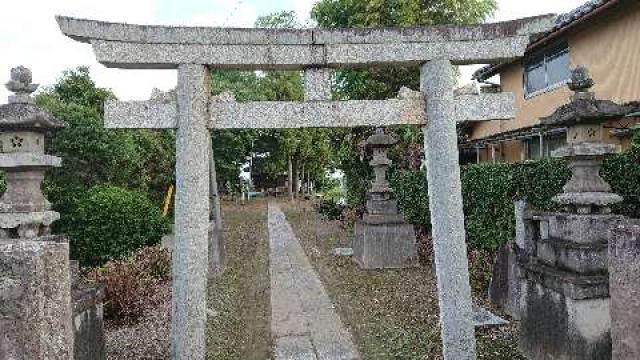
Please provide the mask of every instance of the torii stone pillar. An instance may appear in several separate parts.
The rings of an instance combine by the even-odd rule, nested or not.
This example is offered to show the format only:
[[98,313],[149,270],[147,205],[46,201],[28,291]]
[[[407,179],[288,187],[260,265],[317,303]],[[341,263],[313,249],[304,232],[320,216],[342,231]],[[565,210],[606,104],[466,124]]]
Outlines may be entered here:
[[456,124],[454,117],[455,106],[454,97],[455,77],[452,65],[448,60],[436,60],[424,64],[421,69],[421,90],[425,96],[427,117],[429,120],[423,130],[425,147],[429,199],[440,310],[441,333],[444,359],[461,360],[475,359],[475,335],[472,317],[472,306],[465,235]]
[[173,282],[171,344],[172,360],[198,360],[206,358],[206,332],[207,274],[208,248],[209,206],[209,151],[202,151],[209,146],[209,131],[207,127],[208,83],[208,70],[204,65],[184,64],[178,66],[177,107],[178,118],[176,164],[175,236],[173,256]]
[[[209,277],[216,276],[224,271],[225,261],[225,257],[223,231],[222,216],[215,164],[215,158],[212,143],[209,144],[210,151],[209,155],[210,161],[210,188],[209,192],[210,200],[210,214],[209,243]],[[212,135],[210,138],[211,143],[216,140]]]

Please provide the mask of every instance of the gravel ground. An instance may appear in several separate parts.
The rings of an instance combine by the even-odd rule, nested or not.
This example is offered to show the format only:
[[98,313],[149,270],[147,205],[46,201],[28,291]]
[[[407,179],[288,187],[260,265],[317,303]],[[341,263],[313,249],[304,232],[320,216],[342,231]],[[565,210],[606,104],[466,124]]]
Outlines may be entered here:
[[[441,359],[441,345],[438,318],[438,302],[435,275],[431,265],[406,270],[362,271],[349,258],[333,256],[334,246],[350,243],[352,231],[343,227],[339,222],[325,220],[307,203],[291,204],[283,203],[281,207],[337,308],[343,321],[350,329],[364,359],[371,360],[401,359],[410,360]],[[477,331],[478,359],[504,360],[525,359],[517,352],[517,336],[516,325],[498,329]],[[486,266],[471,266],[485,270]],[[484,299],[476,299],[479,303],[484,303]]]
[[171,305],[171,292],[170,283],[162,283],[160,287],[158,296],[162,296],[161,306],[154,309],[149,309],[141,321],[133,325],[120,326],[107,322],[105,325],[105,331],[107,355],[107,359],[112,360],[150,360],[169,359],[169,337]]

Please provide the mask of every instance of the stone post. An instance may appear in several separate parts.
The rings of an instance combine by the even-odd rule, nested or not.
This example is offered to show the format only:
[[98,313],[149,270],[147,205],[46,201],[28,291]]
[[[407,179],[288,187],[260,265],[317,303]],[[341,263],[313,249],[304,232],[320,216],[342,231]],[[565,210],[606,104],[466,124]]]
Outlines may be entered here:
[[640,225],[621,225],[611,231],[609,242],[609,269],[611,305],[611,316],[612,360],[631,360],[640,359],[640,335],[638,331],[640,327]]
[[209,152],[205,150],[209,144],[209,132],[207,128],[208,78],[207,68],[201,65],[183,64],[178,67],[178,84],[177,89],[178,117],[176,164],[175,240],[173,254],[173,281],[171,351],[173,360],[201,360],[205,358],[206,344],[205,330],[206,324],[208,235],[209,203]]
[[427,124],[423,130],[425,146],[428,187],[439,298],[441,330],[445,360],[462,360],[475,359],[475,335],[472,317],[472,306],[465,235],[456,124],[454,118],[454,94],[455,78],[451,62],[444,60],[437,60],[424,64],[421,69],[421,88],[426,100]]

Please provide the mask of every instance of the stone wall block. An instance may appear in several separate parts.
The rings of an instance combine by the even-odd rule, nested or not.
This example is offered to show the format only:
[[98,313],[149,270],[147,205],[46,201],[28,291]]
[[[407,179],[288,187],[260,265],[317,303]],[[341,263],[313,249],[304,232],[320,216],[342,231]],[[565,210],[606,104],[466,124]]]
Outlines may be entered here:
[[0,240],[0,359],[31,360],[73,360],[73,336],[68,243],[61,242],[15,240]]
[[611,231],[609,247],[610,264],[609,268],[611,303],[613,360],[631,360],[640,358],[640,225],[621,225]]

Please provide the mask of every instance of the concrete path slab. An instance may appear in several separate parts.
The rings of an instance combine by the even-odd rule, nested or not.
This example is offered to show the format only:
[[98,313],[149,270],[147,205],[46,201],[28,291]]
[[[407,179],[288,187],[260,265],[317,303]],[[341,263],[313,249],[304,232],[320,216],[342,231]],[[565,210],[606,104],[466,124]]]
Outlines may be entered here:
[[270,203],[268,209],[268,223],[271,253],[270,257],[272,322],[272,333],[275,338],[275,360],[356,360],[360,357],[348,331],[344,327],[331,302],[324,288],[280,208],[275,203]]

